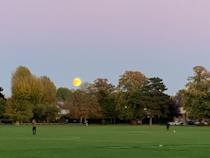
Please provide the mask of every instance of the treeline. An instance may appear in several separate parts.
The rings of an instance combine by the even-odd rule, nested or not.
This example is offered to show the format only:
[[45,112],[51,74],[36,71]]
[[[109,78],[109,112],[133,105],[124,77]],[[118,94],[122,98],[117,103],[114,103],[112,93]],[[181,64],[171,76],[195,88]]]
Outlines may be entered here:
[[[136,71],[127,71],[119,77],[118,85],[114,85],[104,78],[98,78],[92,83],[83,83],[79,89],[71,89],[64,87],[56,88],[55,84],[46,76],[38,77],[32,74],[28,68],[20,65],[16,70],[12,76],[12,93],[11,97],[6,99],[2,93],[3,89],[0,87],[0,118],[9,119],[20,122],[28,122],[33,118],[41,122],[57,122],[61,117],[80,120],[82,122],[88,119],[100,120],[103,121],[108,120],[113,123],[117,121],[122,121],[126,122],[134,120],[138,120],[139,122],[146,121],[151,124],[153,121],[158,122],[165,122],[171,120],[180,114],[180,107],[182,106],[187,112],[188,117],[194,119],[208,119],[210,116],[210,74],[203,66],[196,66],[194,69],[194,74],[189,80],[184,89],[179,91],[176,96],[170,96],[165,93],[167,89],[161,78],[157,77],[148,78],[143,73]],[[62,108],[67,109],[71,112],[62,117],[59,112]],[[63,106],[58,106],[60,104]]]
[[175,116],[179,114],[179,108],[172,98],[166,94],[165,95],[166,88],[162,80],[158,77],[150,78],[145,77],[141,72],[126,71],[121,77],[120,75],[119,83],[116,87],[110,83],[109,83],[107,79],[98,78],[91,84],[83,84],[79,90],[73,91],[67,88],[59,88],[57,92],[57,96],[58,100],[63,101],[66,108],[70,109],[70,118],[76,118],[81,120],[85,120],[91,118],[106,120],[111,120],[112,124],[116,122],[116,120],[126,121],[137,120],[141,121],[144,119],[149,119],[151,125],[153,119],[165,121],[171,119]]

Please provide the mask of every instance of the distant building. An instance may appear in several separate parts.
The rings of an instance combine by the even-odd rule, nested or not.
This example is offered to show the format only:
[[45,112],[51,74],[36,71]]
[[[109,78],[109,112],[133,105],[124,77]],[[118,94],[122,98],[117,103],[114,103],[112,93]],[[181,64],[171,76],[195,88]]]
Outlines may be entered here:
[[66,107],[65,106],[64,102],[61,102],[61,101],[57,103],[57,106],[59,110],[59,113],[58,113],[60,117],[63,116],[70,114],[70,110]]
[[182,122],[184,124],[188,123],[187,122],[187,114],[186,110],[182,107],[179,108],[179,113],[178,117],[176,117],[175,116],[174,121]]

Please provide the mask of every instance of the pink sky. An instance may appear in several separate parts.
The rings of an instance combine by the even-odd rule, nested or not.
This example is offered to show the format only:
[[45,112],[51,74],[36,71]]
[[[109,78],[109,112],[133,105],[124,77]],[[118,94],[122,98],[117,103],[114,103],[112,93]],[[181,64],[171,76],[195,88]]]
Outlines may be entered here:
[[[0,76],[5,76],[0,83],[8,92],[10,83],[10,75],[17,65],[27,65],[38,74],[44,74],[52,76],[58,86],[67,85],[68,80],[78,74],[84,76],[85,80],[91,81],[100,75],[107,77],[112,81],[116,83],[119,74],[128,69],[136,69],[150,75],[156,75],[164,78],[170,93],[174,93],[186,83],[186,78],[190,75],[192,67],[198,64],[202,64],[210,69],[210,62],[207,60],[210,56],[210,0],[59,0],[20,0],[16,1],[4,0],[0,0],[0,57],[5,59],[5,68],[0,68],[1,73]],[[68,68],[64,69],[62,73],[54,72],[55,67],[62,68],[65,66],[71,68],[79,67],[76,73],[70,73]],[[50,56],[51,60],[46,67],[44,59]],[[108,68],[107,63],[116,65],[115,69]],[[64,64],[57,64],[56,59],[62,60]],[[43,69],[38,67],[37,63],[47,68]],[[78,61],[85,64],[78,66]],[[86,74],[88,68],[91,72]],[[71,63],[66,59],[70,58]],[[11,60],[11,64],[6,64]],[[175,72],[179,74],[171,73]]]
[[20,0],[12,2],[4,0],[0,2],[0,22],[1,28],[0,30],[1,38],[9,42],[18,40],[23,42],[28,41],[26,38],[30,38],[32,40],[38,40],[41,35],[43,40],[50,40],[47,38],[52,37],[61,36],[65,38],[70,38],[71,41],[78,42],[81,36],[89,38],[91,35],[96,37],[101,35],[110,37],[114,40],[124,44],[130,42],[125,38],[135,38],[137,41],[140,40],[146,44],[151,44],[165,45],[165,43],[172,45],[176,44],[180,45],[186,40],[191,40],[192,43],[197,42],[198,38],[202,42],[209,42],[210,38],[210,17],[210,1],[206,0],[199,1],[197,0],[143,0],[75,0],[64,0],[60,1],[54,0]]

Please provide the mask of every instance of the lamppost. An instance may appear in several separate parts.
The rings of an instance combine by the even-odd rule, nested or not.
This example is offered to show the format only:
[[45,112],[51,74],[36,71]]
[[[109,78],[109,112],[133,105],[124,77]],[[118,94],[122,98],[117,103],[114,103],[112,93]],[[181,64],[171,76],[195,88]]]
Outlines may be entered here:
[[125,111],[124,118],[126,122],[128,118],[128,107],[126,105],[124,107]]

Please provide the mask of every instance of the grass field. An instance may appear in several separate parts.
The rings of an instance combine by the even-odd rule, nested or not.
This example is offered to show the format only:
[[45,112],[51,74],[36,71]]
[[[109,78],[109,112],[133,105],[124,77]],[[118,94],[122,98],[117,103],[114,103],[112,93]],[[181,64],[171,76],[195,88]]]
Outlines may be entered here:
[[[142,126],[144,127],[136,126],[90,126],[86,127],[80,126],[38,126],[38,134],[32,137],[31,126],[22,126],[18,127],[12,126],[0,126],[0,158],[210,158],[210,128],[206,127],[172,127],[168,133],[164,126],[156,126],[152,127]],[[172,132],[176,129],[176,133]]]

